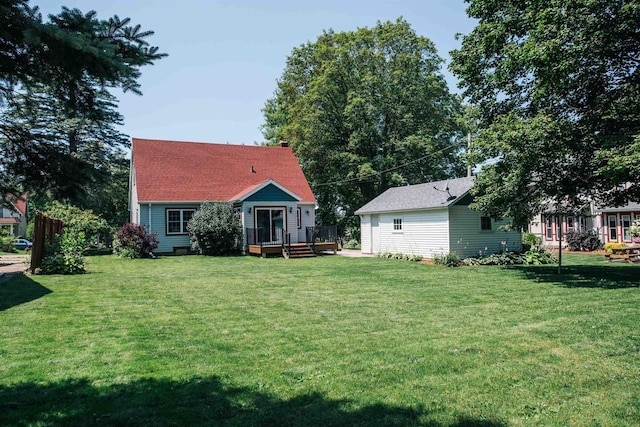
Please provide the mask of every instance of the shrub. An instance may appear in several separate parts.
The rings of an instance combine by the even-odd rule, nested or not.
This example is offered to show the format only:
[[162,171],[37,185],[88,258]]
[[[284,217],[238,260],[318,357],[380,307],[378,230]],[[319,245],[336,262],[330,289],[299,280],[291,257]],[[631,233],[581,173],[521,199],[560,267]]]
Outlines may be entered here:
[[360,247],[360,243],[358,240],[354,239],[351,239],[344,243],[342,247],[345,249],[359,249]]
[[234,210],[232,203],[204,203],[200,207],[194,214],[187,226],[190,236],[192,248],[205,255],[227,255],[238,252],[241,248],[242,236],[242,227],[240,219]]
[[537,265],[554,264],[558,262],[557,257],[550,252],[543,249],[532,249],[524,253],[525,263],[531,265]]
[[525,259],[523,255],[516,252],[505,251],[503,252],[483,256],[466,258],[461,262],[465,265],[469,265],[473,266],[480,265],[510,265],[523,264],[525,263]]
[[451,253],[437,255],[433,257],[434,264],[438,265],[442,265],[448,267],[458,267],[462,262],[455,252],[449,252]]
[[604,245],[604,250],[610,253],[612,252],[612,249],[619,249],[625,247],[626,245],[625,243],[609,242]]
[[65,230],[69,231],[76,234],[82,233],[86,236],[84,246],[96,241],[103,241],[108,240],[113,233],[113,228],[109,225],[105,219],[89,210],[84,210],[72,205],[67,205],[54,201],[47,204],[44,214],[52,218],[56,218],[63,221]]
[[121,257],[126,258],[136,258],[149,257],[158,246],[157,233],[148,233],[143,225],[127,223],[116,231],[113,246],[114,252]]
[[420,261],[424,258],[420,255],[412,254],[407,254],[387,252],[382,252],[377,254],[376,252],[375,257],[379,258],[383,258],[401,260],[416,262]]
[[47,244],[45,251],[45,257],[41,263],[40,270],[41,274],[80,274],[85,272],[85,266],[83,254],[85,238],[84,233],[75,233],[67,230],[60,236],[56,236],[51,243]]
[[522,241],[523,251],[525,251],[532,248],[537,248],[542,244],[542,240],[540,236],[538,236],[533,233],[529,232],[524,232],[526,233],[522,233]]
[[566,237],[568,246],[571,250],[582,251],[591,251],[599,249],[602,245],[596,233],[592,229],[587,231],[579,232],[571,232],[567,233]]

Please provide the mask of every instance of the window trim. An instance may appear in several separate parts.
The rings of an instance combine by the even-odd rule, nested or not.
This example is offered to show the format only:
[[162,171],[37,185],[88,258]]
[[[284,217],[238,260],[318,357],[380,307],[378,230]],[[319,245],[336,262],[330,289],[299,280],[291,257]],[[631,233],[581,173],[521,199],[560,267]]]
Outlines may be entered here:
[[553,218],[550,216],[545,216],[544,222],[545,234],[545,239],[548,240],[553,240]]
[[[618,240],[618,229],[617,231],[618,226],[618,222],[617,215],[608,215],[607,217],[607,221],[608,233],[609,241],[613,241],[617,242]],[[613,225],[614,223],[613,229],[611,225],[612,225],[611,218],[612,219],[614,220]],[[612,238],[612,233],[612,231],[614,235]]]
[[[165,234],[168,236],[172,236],[187,235],[189,234],[185,227],[184,214],[185,211],[191,211],[193,216],[193,214],[198,209],[194,208],[188,208],[184,207],[176,208],[173,207],[169,208],[165,208]],[[169,232],[169,211],[176,211],[180,212],[180,232]]]
[[[620,216],[620,220],[621,232],[622,240],[626,242],[630,242],[632,239],[630,233],[630,228],[632,225],[632,215],[630,214],[623,214],[621,215]],[[626,228],[625,225],[625,217],[628,221],[628,225]]]

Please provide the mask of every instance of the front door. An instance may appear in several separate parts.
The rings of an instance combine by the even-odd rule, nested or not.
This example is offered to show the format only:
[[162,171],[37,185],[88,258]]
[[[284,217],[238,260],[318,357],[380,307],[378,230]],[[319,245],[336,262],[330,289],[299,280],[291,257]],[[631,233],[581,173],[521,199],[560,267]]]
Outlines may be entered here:
[[282,243],[282,234],[285,227],[285,212],[284,208],[256,208],[256,227],[258,230],[258,241],[262,243]]
[[371,217],[371,253],[376,253],[380,252],[380,235],[379,222],[379,218],[377,214],[373,214]]

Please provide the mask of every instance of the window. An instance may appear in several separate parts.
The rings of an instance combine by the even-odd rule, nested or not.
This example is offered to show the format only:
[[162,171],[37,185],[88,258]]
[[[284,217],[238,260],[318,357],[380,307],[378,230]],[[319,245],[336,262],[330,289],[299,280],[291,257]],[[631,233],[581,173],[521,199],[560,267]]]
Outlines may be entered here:
[[574,232],[575,230],[575,221],[573,216],[567,216],[566,218],[567,228],[567,232]]
[[285,208],[255,208],[255,218],[258,235],[258,242],[275,244],[282,243],[285,230]]
[[175,234],[188,234],[187,227],[188,222],[192,217],[196,209],[190,208],[192,209],[166,209],[166,235]]
[[580,231],[583,232],[587,230],[587,221],[585,217],[580,217],[579,221],[580,223]]
[[301,213],[301,209],[299,206],[297,209],[297,228],[300,229],[302,228]]
[[545,217],[545,236],[547,240],[551,240],[553,237],[553,231],[552,218],[550,217]]
[[609,215],[608,218],[609,236],[609,240],[612,241],[617,241],[617,219],[616,215]]
[[393,230],[396,231],[402,231],[402,218],[394,218],[393,221]]
[[631,221],[631,216],[629,215],[621,215],[622,232],[623,240],[628,241],[632,240],[631,239],[630,233]]
[[492,229],[491,222],[491,217],[487,216],[481,216],[480,221],[481,230],[488,231]]

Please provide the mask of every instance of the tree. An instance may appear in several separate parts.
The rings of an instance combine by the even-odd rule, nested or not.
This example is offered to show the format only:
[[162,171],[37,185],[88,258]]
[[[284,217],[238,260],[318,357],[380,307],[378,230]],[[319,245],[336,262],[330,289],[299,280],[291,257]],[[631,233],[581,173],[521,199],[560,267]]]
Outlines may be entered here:
[[238,252],[242,244],[242,225],[239,217],[234,210],[232,203],[203,203],[200,207],[193,215],[187,226],[190,236],[192,247],[205,255],[229,255]]
[[416,34],[406,21],[399,19],[395,22],[378,23],[374,28],[362,28],[352,32],[325,31],[317,40],[293,49],[273,97],[267,101],[263,110],[265,117],[263,132],[270,145],[285,139],[295,152],[318,200],[320,222],[346,226],[356,221],[353,212],[391,186],[412,184],[454,176],[462,172],[463,166],[459,153],[464,141],[457,129],[455,118],[459,113],[459,100],[449,93],[445,80],[439,72],[441,61],[431,40]]
[[94,214],[91,210],[83,210],[75,206],[66,205],[56,201],[47,204],[44,214],[49,217],[59,219],[63,221],[65,226],[65,231],[75,235],[83,234],[86,238],[85,245],[96,241],[97,240],[104,241],[110,238],[113,232],[114,228],[110,227],[106,220],[98,215]]
[[121,19],[115,16],[106,20],[99,20],[95,11],[84,14],[78,10],[63,8],[59,15],[50,15],[48,21],[43,21],[36,8],[30,8],[26,0],[4,0],[0,5],[0,131],[0,143],[3,153],[0,163],[0,191],[5,194],[19,190],[49,191],[52,197],[68,201],[80,200],[91,188],[108,181],[112,160],[121,157],[122,149],[128,147],[128,138],[114,128],[122,123],[122,117],[117,111],[117,100],[109,91],[115,88],[140,94],[140,68],[166,56],[155,47],[149,46],[146,40],[154,32],[141,30],[139,25],[131,26],[129,18]]
[[521,226],[542,209],[543,202],[569,210],[579,210],[589,199],[603,205],[620,205],[640,197],[640,36],[640,3],[628,0],[551,0],[544,2],[469,0],[468,15],[480,21],[471,33],[463,37],[461,49],[452,52],[451,70],[459,77],[466,97],[480,108],[482,130],[472,146],[472,160],[476,163],[491,159],[493,163],[483,167],[476,181],[476,207],[496,217],[512,216],[515,225]]

